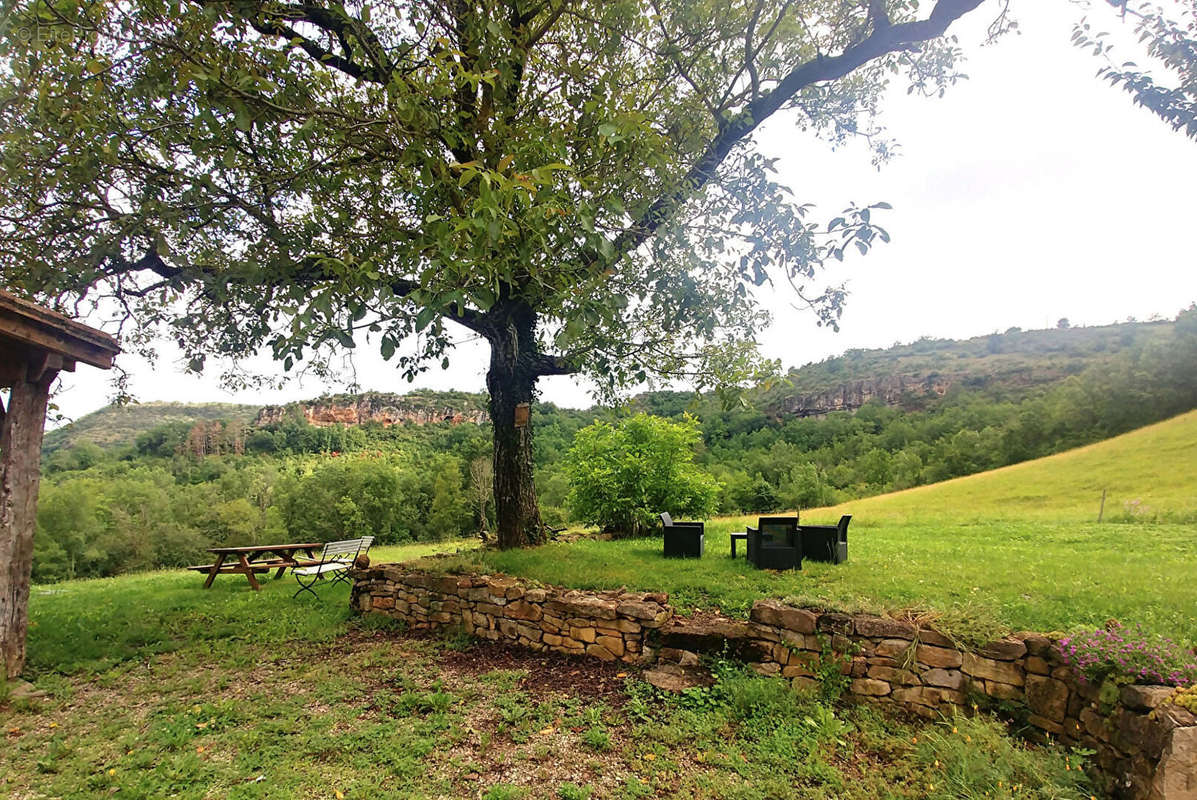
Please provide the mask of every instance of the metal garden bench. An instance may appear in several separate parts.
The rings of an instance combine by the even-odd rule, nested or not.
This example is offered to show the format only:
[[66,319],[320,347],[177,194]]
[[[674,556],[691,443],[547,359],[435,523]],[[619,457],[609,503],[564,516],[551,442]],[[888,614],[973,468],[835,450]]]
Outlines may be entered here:
[[331,575],[333,584],[340,582],[348,582],[348,571],[352,567],[358,556],[367,552],[372,544],[374,537],[368,536],[355,539],[338,541],[326,543],[318,557],[313,562],[291,569],[300,586],[293,598],[306,591],[317,597],[312,587],[319,581]]

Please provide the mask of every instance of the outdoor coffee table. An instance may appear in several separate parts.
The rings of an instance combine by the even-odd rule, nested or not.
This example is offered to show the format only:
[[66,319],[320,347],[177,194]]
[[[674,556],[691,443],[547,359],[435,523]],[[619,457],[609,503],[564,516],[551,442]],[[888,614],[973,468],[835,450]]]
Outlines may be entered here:
[[737,541],[743,541],[747,546],[747,531],[742,531],[740,532],[734,532],[730,533],[731,555],[732,559],[736,558],[736,547]]
[[[289,567],[302,566],[313,560],[315,552],[323,547],[323,543],[312,543],[301,543],[208,548],[208,552],[215,554],[217,558],[213,564],[194,566],[187,569],[208,573],[203,588],[209,588],[218,574],[244,574],[253,590],[261,590],[255,575],[277,569],[276,578],[281,577]],[[306,553],[307,561],[300,561],[295,554]]]

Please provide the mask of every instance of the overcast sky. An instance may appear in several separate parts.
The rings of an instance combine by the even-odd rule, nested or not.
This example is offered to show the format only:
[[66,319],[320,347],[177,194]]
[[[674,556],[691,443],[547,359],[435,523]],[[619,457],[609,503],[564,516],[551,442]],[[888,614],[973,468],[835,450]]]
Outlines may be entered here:
[[[1049,327],[1065,316],[1074,324],[1100,324],[1159,314],[1169,318],[1197,298],[1197,256],[1192,237],[1197,227],[1197,142],[1188,140],[1096,78],[1097,60],[1069,44],[1071,24],[1078,14],[1072,2],[1021,1],[1014,6],[1022,30],[991,47],[978,47],[997,5],[992,2],[955,29],[968,56],[965,80],[940,100],[910,96],[899,86],[886,103],[883,122],[901,146],[900,155],[877,171],[861,145],[831,151],[825,143],[802,138],[785,119],[771,119],[760,137],[761,150],[780,158],[779,171],[801,202],[816,203],[825,221],[851,201],[863,204],[886,200],[895,207],[880,219],[894,240],[837,268],[830,277],[848,284],[850,294],[839,333],[815,327],[812,316],[792,309],[783,292],[761,298],[775,311],[776,325],[761,336],[764,351],[790,368],[856,348],[883,347],[925,336],[961,339],[1017,326],[1027,329]],[[156,371],[126,354],[120,361],[134,376],[132,391],[139,400],[218,401],[258,404],[303,399],[344,388],[311,380],[292,383],[283,391],[227,393],[215,377],[184,376],[167,346]],[[414,387],[484,391],[485,346],[475,340],[459,347],[447,372],[436,368],[409,385],[367,345],[359,346],[355,377],[363,389],[404,392]],[[106,375],[82,366],[77,374],[66,376],[56,402],[67,417],[76,418],[105,405],[111,392]],[[569,406],[590,406],[587,388],[569,376],[541,380],[542,399]]]

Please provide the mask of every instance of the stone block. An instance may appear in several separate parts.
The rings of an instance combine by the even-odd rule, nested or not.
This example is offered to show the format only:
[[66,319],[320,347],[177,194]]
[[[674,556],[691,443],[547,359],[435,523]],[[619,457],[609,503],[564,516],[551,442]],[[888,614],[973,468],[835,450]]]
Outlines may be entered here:
[[967,676],[1019,686],[1023,686],[1025,679],[1021,666],[1013,662],[985,658],[972,653],[964,653],[961,667]]
[[1021,658],[1027,652],[1025,643],[1021,640],[1011,638],[1007,638],[991,642],[978,649],[977,654],[982,657],[994,660],[1011,661]]
[[570,632],[571,638],[583,642],[590,643],[594,643],[597,635],[594,627],[571,627]]
[[625,653],[624,643],[621,637],[601,636],[597,636],[595,643],[604,648],[616,656],[621,656]]
[[881,657],[887,657],[893,659],[898,662],[904,661],[912,646],[910,641],[899,639],[886,639],[876,644],[873,648],[874,655]]
[[800,664],[794,664],[782,668],[781,673],[784,678],[804,677],[814,678],[814,673],[804,666]]
[[1151,782],[1152,796],[1167,800],[1187,800],[1197,797],[1197,726],[1173,729],[1169,742],[1162,753]]
[[798,634],[775,627],[759,623],[754,622],[749,625],[751,634],[754,638],[774,642],[782,641],[782,633],[792,636],[797,636],[801,638],[802,634]]
[[395,602],[393,597],[374,597],[372,600],[372,607],[376,609],[390,609],[394,608]]
[[872,666],[867,669],[867,677],[889,682],[892,685],[901,685],[906,686],[921,684],[920,677],[909,671],[885,666]]
[[750,620],[763,624],[775,626],[798,633],[811,634],[815,632],[818,616],[809,610],[786,605],[774,600],[758,600],[754,605],[750,613]]
[[936,668],[924,671],[921,675],[922,680],[926,685],[956,690],[962,690],[965,683],[965,675],[957,669],[948,669]]
[[816,629],[820,631],[849,635],[853,632],[854,626],[853,619],[850,615],[834,612],[830,612],[820,615],[816,623]]
[[896,688],[893,693],[893,701],[909,705],[915,705],[934,708],[943,703],[958,705],[963,705],[965,701],[964,693],[939,687],[919,686]]
[[1024,644],[1029,655],[1040,657],[1046,659],[1051,651],[1052,643],[1050,638],[1041,634],[1033,632],[1021,632],[1014,635],[1014,638],[1020,639]]
[[1132,685],[1122,686],[1120,693],[1120,702],[1128,708],[1141,711],[1149,711],[1156,708],[1169,698],[1176,690],[1172,687],[1162,686]]
[[561,636],[550,633],[544,633],[541,640],[547,645],[553,647],[559,647],[563,646],[564,640]]
[[891,640],[895,639],[912,640],[916,634],[916,627],[909,623],[882,617],[868,616],[857,616],[854,623],[856,634],[863,636]]
[[852,694],[869,697],[876,697],[889,695],[892,688],[889,683],[884,681],[870,678],[858,678],[851,681],[849,690]]
[[918,632],[918,640],[923,644],[951,649],[958,649],[958,644],[951,638],[932,628],[920,628]]
[[645,628],[657,629],[662,627],[673,618],[673,612],[669,609],[663,609],[651,619],[647,620],[640,620],[641,626]]
[[586,646],[585,650],[586,654],[604,661],[612,661],[616,660],[617,656],[603,646],[596,644],[591,644]]
[[959,651],[940,647],[920,644],[916,650],[916,659],[918,663],[935,668],[960,668],[964,661],[964,657]]
[[762,663],[754,663],[750,665],[753,670],[760,675],[769,676],[779,675],[781,672],[781,666],[773,662],[766,662]]
[[1106,723],[1106,719],[1091,708],[1085,708],[1081,710],[1078,723],[1088,735],[1103,742],[1108,742],[1110,737],[1110,730]]
[[1025,692],[1027,704],[1031,711],[1045,718],[1062,723],[1067,713],[1069,690],[1066,684],[1053,678],[1037,674],[1028,674],[1025,680]]
[[812,634],[803,634],[787,630],[781,630],[780,635],[780,640],[794,649],[819,652],[820,648],[818,637]]
[[516,630],[519,635],[533,641],[540,641],[543,636],[543,631],[537,627],[520,623],[516,623]]
[[634,601],[624,601],[615,606],[616,614],[635,619],[644,620],[653,620],[663,610],[661,606],[655,603],[650,603]]
[[505,607],[504,615],[510,618],[531,621],[539,621],[543,616],[543,612],[540,606],[535,604],[530,603],[522,599],[516,599]]
[[1029,673],[1044,675],[1050,675],[1051,671],[1051,667],[1047,660],[1039,656],[1029,655],[1023,660],[1024,669]]
[[998,700],[1021,701],[1024,699],[1024,693],[1021,688],[1013,685],[996,681],[979,681],[985,694]]

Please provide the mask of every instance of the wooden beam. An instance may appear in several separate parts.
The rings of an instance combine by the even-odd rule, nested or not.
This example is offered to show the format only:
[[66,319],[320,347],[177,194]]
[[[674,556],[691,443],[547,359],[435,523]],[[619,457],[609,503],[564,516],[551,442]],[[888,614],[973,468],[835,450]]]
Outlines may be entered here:
[[7,410],[0,425],[0,679],[15,679],[24,667],[26,651],[25,645],[28,623],[28,604],[40,469],[40,453],[50,386],[58,374],[55,369],[42,369],[37,381],[22,379],[13,383]]
[[71,361],[79,361],[105,369],[110,368],[114,357],[121,351],[114,337],[0,289],[0,348],[20,346],[55,353]]

